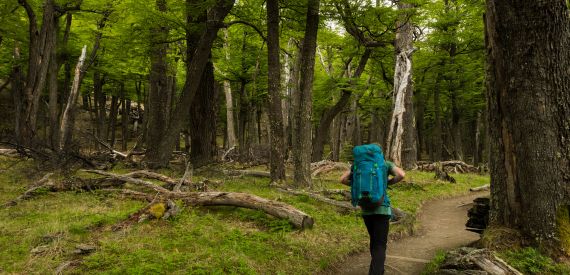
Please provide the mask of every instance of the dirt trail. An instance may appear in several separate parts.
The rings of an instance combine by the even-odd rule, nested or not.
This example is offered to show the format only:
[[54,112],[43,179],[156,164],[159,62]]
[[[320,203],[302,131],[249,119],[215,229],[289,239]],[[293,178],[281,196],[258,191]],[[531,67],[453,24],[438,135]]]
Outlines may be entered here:
[[[472,194],[465,196],[442,200],[437,200],[426,203],[422,208],[419,220],[421,227],[420,231],[414,236],[409,237],[396,241],[390,241],[388,244],[386,264],[386,274],[420,274],[426,265],[435,255],[438,250],[447,250],[465,245],[477,240],[480,235],[465,230],[465,225],[467,218],[466,214],[471,205],[463,205],[473,201],[474,198],[489,194],[485,192],[475,192]],[[345,264],[339,264],[339,269],[331,270],[331,274],[348,274],[352,275],[367,274],[370,261],[370,256],[368,251],[356,255],[347,260]]]

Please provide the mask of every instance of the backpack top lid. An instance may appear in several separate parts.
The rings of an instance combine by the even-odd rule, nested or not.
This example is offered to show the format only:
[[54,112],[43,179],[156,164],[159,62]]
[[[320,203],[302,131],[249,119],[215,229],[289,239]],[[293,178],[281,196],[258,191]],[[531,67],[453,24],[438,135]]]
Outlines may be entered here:
[[363,161],[376,161],[380,160],[377,158],[382,158],[383,160],[383,155],[382,150],[380,146],[376,144],[368,144],[364,145],[355,146],[353,149],[354,162],[357,163]]

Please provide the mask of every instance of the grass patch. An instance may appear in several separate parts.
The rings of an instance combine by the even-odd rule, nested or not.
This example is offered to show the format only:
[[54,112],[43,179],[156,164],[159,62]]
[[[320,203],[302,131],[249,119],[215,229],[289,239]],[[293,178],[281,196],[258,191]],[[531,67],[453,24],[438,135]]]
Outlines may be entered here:
[[530,247],[526,247],[521,249],[504,251],[499,256],[512,266],[524,274],[570,274],[570,266],[556,263],[550,258],[543,255],[535,249]]
[[430,275],[435,274],[439,271],[439,267],[444,263],[446,256],[446,252],[442,250],[437,250],[436,254],[432,260],[427,264],[425,268],[422,272],[422,275]]
[[[92,274],[99,273],[168,273],[223,274],[228,273],[251,274],[312,274],[327,267],[349,254],[367,249],[368,236],[359,213],[342,214],[334,207],[315,200],[307,196],[295,196],[279,192],[269,186],[269,180],[251,177],[237,178],[225,178],[221,175],[207,174],[210,179],[223,181],[220,191],[245,192],[290,204],[313,217],[316,221],[313,229],[301,231],[295,229],[286,221],[269,216],[260,211],[231,207],[187,207],[173,220],[151,220],[118,232],[106,231],[94,233],[94,228],[115,223],[142,207],[143,203],[97,193],[80,192],[48,193],[10,208],[0,209],[0,265],[0,273],[50,273],[65,259],[76,244],[90,241],[97,233],[98,251],[84,258],[85,262],[73,272]],[[473,175],[454,175],[458,181],[456,185],[433,180],[433,174],[411,171],[407,175],[406,183],[396,185],[389,191],[394,206],[415,214],[423,201],[469,192],[468,188],[488,183],[488,177]],[[3,173],[0,176],[0,203],[13,199],[25,190],[26,186],[44,174],[37,174],[31,177],[25,169],[11,168],[10,174],[21,180],[14,181]],[[338,183],[341,170],[326,175],[314,181],[315,188],[348,188]],[[40,245],[47,245],[50,249],[47,253],[33,254],[29,251]],[[181,171],[168,170],[161,172],[174,177],[181,175]],[[395,226],[390,229],[393,234],[406,229],[401,226]],[[119,172],[127,172],[126,167],[116,167]],[[195,181],[204,175],[196,174]],[[57,236],[54,242],[50,236]],[[0,165],[5,165],[1,159]]]

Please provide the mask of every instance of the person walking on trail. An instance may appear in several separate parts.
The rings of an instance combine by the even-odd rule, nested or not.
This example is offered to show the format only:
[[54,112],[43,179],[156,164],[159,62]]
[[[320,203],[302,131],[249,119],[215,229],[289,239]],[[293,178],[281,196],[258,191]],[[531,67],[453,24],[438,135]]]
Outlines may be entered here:
[[378,144],[354,146],[353,152],[354,162],[350,170],[346,171],[340,178],[341,183],[351,187],[352,205],[359,206],[362,210],[362,216],[370,237],[370,245],[371,263],[369,269],[369,275],[384,274],[384,266],[386,255],[386,250],[389,227],[389,222],[392,214],[390,205],[390,201],[387,192],[387,186],[401,181],[405,176],[405,172],[391,162],[385,160],[381,148]]

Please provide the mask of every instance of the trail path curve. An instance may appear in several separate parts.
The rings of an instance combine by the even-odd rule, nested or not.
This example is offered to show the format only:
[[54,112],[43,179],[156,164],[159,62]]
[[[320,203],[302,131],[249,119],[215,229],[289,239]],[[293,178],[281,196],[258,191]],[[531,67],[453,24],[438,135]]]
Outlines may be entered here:
[[[386,274],[420,274],[426,265],[435,255],[438,250],[448,250],[469,244],[479,239],[479,235],[465,230],[465,224],[467,220],[467,211],[472,205],[470,204],[475,198],[488,195],[488,192],[474,192],[470,195],[447,199],[430,201],[423,205],[419,218],[421,229],[416,235],[408,237],[395,241],[389,241],[388,246],[386,264]],[[370,261],[370,256],[368,251],[350,257],[345,263],[339,264],[334,270],[329,270],[330,274],[360,275],[367,274]]]

